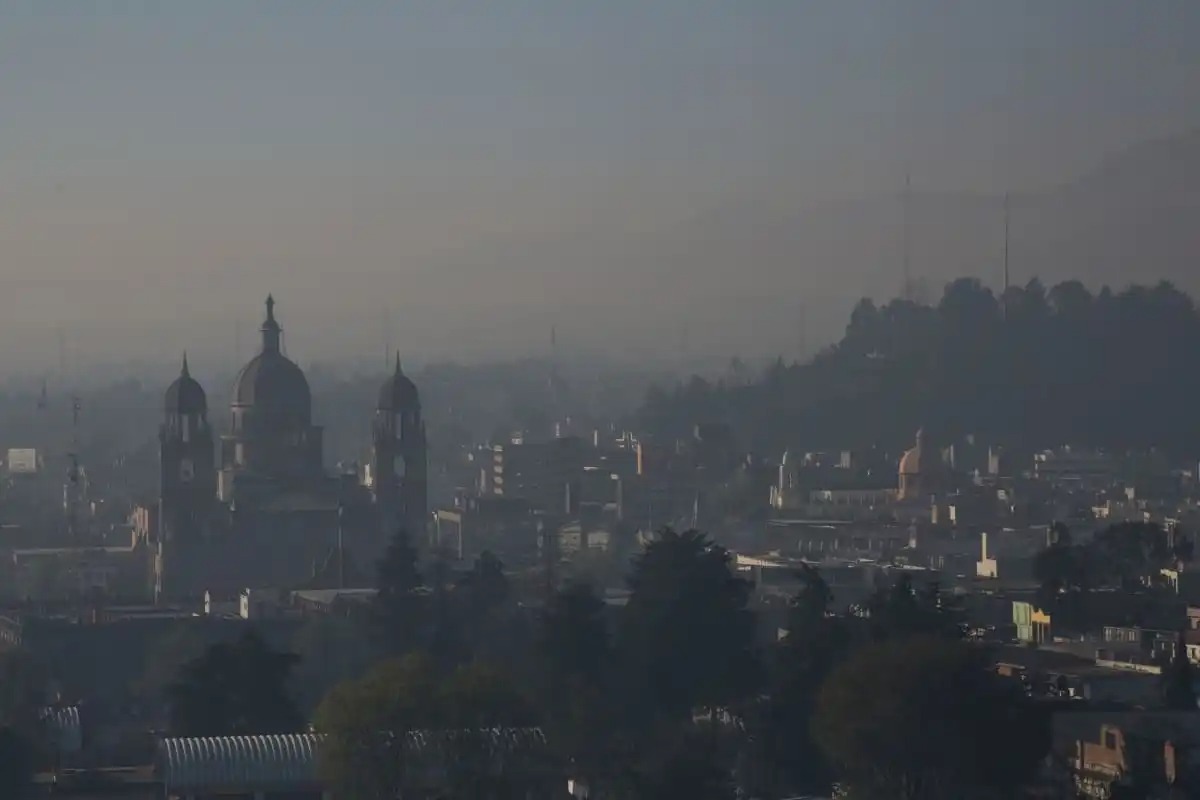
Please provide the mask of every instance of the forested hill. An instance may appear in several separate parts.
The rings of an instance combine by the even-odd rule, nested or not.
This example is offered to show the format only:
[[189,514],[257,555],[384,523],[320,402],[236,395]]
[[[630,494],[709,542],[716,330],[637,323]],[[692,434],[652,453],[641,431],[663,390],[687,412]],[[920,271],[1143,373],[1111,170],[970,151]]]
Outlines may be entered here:
[[777,363],[756,380],[739,381],[733,376],[712,382],[697,378],[672,390],[652,389],[642,409],[640,422],[649,430],[664,435],[684,435],[696,420],[729,422],[747,446],[769,455],[787,447],[811,449],[904,445],[920,425],[930,427],[942,438],[968,433],[1035,446],[1066,444],[1118,447],[1161,446],[1179,457],[1200,454],[1200,401],[1196,391],[1200,359],[1200,317],[1191,298],[1168,283],[1094,292],[1076,281],[1045,288],[1037,279],[1000,297],[973,278],[949,283],[936,307],[897,299],[881,307],[865,299],[854,308],[842,340],[805,365]]

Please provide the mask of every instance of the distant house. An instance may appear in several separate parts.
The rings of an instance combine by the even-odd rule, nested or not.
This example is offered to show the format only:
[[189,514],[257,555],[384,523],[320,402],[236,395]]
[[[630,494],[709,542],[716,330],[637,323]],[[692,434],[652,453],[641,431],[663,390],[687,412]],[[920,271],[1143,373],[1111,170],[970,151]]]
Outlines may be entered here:
[[1071,769],[1077,790],[1083,798],[1109,799],[1115,786],[1134,782],[1155,792],[1152,796],[1195,797],[1200,785],[1195,755],[1200,752],[1200,719],[1194,712],[1066,712],[1054,715],[1053,724],[1054,750]]
[[1029,644],[1040,644],[1051,640],[1051,615],[1029,602],[1023,601],[1013,601],[1013,622],[1016,628],[1018,641]]

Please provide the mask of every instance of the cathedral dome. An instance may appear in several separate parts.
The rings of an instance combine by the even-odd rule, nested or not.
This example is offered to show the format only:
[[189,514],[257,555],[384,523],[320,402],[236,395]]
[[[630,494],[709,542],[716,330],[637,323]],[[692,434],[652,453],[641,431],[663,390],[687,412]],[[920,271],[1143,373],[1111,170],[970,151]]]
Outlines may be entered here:
[[402,371],[399,356],[397,356],[394,373],[383,385],[380,390],[377,406],[377,410],[391,410],[416,409],[420,406],[418,390],[413,382]]
[[263,353],[255,357],[243,367],[236,379],[233,400],[234,406],[307,409],[311,408],[311,393],[307,380],[302,371],[295,363],[280,354]]
[[925,433],[922,429],[917,435],[916,445],[905,452],[900,461],[898,473],[902,476],[920,476],[929,465],[924,463],[927,440]]
[[273,298],[267,297],[267,318],[262,327],[263,341],[262,352],[244,366],[235,380],[232,405],[241,408],[251,407],[271,411],[291,412],[307,421],[311,416],[311,392],[303,371],[280,351],[280,339],[281,329],[275,319]]
[[921,475],[923,455],[921,448],[915,447],[906,451],[900,460],[899,469],[899,474],[903,476],[908,475]]
[[202,387],[190,374],[186,355],[185,354],[180,375],[168,388],[165,395],[164,406],[167,413],[184,415],[195,414],[205,414],[207,410],[207,404],[206,395]]

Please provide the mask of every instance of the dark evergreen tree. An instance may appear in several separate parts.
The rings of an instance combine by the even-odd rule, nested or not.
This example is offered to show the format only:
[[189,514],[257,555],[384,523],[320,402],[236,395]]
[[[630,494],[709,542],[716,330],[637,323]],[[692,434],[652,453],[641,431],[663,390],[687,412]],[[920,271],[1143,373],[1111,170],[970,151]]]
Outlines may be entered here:
[[609,635],[605,618],[605,605],[587,584],[569,583],[551,597],[540,622],[536,642],[538,666],[536,672],[544,722],[554,749],[560,760],[598,791],[612,779],[620,763],[627,757],[616,734],[618,717],[614,712],[615,697],[607,680],[612,668]]
[[47,673],[43,664],[26,650],[17,648],[0,653],[0,797],[20,797],[25,795],[36,772],[50,761],[55,747],[49,733],[44,711],[47,701]]
[[31,784],[35,765],[36,751],[29,739],[13,727],[3,725],[0,729],[0,797],[9,798],[17,798],[25,796]]
[[[529,777],[532,765],[541,755],[540,736],[526,735],[533,716],[527,700],[503,672],[481,662],[459,668],[447,676],[433,660],[418,652],[378,664],[360,679],[344,683],[335,688],[316,711],[314,727],[329,738],[320,755],[323,776],[345,796],[386,800],[413,795],[481,798],[526,796],[512,778]],[[431,794],[431,789],[445,790],[447,795]]]
[[175,682],[168,689],[170,728],[174,736],[217,736],[289,733],[300,730],[303,720],[289,693],[288,680],[299,658],[292,654],[274,651],[255,631],[249,631],[233,642],[222,642],[209,647],[202,656],[185,664]]
[[632,592],[621,618],[617,644],[624,677],[632,693],[628,702],[638,714],[661,714],[669,718],[688,719],[697,708],[716,709],[748,698],[758,685],[761,669],[756,655],[754,618],[747,606],[752,586],[732,573],[729,553],[695,530],[678,533],[666,527],[635,559],[629,581]]
[[656,760],[638,767],[632,774],[627,795],[637,800],[733,800],[738,796],[733,778],[730,772],[722,766],[722,759],[715,750],[711,739],[701,734],[692,733],[684,736]]
[[901,574],[891,587],[880,586],[869,599],[867,606],[870,616],[870,628],[874,637],[878,639],[916,635],[935,635],[951,639],[961,638],[965,635],[964,614],[961,608],[953,599],[944,596],[937,583],[929,583],[921,592],[915,588],[909,574]]
[[992,672],[979,652],[964,643],[921,636],[890,640],[860,649],[833,672],[821,691],[813,722],[814,737],[853,795],[878,800],[954,800],[965,797],[1008,797],[1035,777],[1049,750],[1049,725],[1044,713],[1026,698],[1021,686]]
[[465,617],[456,601],[451,568],[445,553],[435,552],[432,557],[429,572],[430,594],[426,621],[429,627],[427,638],[427,653],[445,670],[450,671],[470,660],[472,654],[469,639],[469,631],[464,629]]
[[386,650],[394,653],[405,652],[422,645],[421,625],[426,603],[420,592],[422,580],[418,567],[418,554],[406,530],[400,529],[393,537],[377,566],[377,579],[378,591],[372,602],[371,615],[380,643]]
[[467,612],[474,618],[481,619],[490,611],[500,606],[509,598],[510,588],[504,569],[503,563],[490,551],[484,551],[476,560],[471,570],[458,583],[456,591],[464,598]]
[[818,692],[832,670],[847,655],[852,643],[848,618],[830,615],[833,593],[815,568],[804,566],[798,576],[802,585],[789,605],[786,635],[772,650],[770,662],[767,701],[756,705],[749,718],[748,733],[750,782],[760,785],[768,795],[807,793],[825,794],[829,792],[833,776],[824,755],[814,743],[810,730]]
[[39,742],[45,737],[41,713],[47,702],[47,674],[43,665],[25,650],[15,649],[0,653],[0,726],[10,728],[29,742]]
[[542,616],[538,639],[538,653],[547,681],[555,688],[581,682],[596,686],[600,685],[610,657],[610,645],[607,627],[604,617],[605,605],[589,584],[569,582],[551,597]]

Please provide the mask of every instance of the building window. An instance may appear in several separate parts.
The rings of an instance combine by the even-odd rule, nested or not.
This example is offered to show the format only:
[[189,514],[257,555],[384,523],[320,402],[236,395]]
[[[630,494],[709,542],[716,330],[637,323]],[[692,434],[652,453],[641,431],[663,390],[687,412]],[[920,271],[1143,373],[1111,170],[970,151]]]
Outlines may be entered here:
[[1104,744],[1106,749],[1113,750],[1117,750],[1117,737],[1114,731],[1105,731],[1104,736]]

